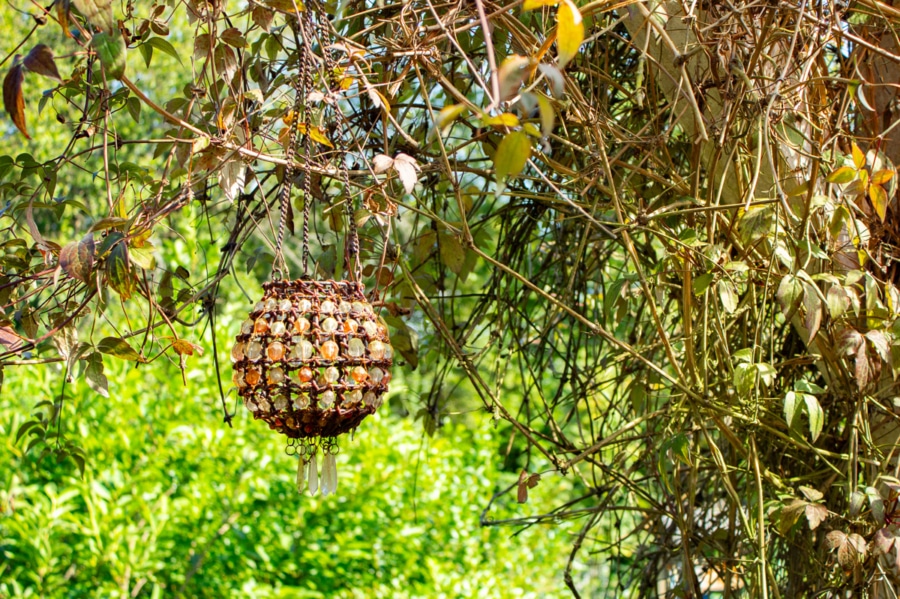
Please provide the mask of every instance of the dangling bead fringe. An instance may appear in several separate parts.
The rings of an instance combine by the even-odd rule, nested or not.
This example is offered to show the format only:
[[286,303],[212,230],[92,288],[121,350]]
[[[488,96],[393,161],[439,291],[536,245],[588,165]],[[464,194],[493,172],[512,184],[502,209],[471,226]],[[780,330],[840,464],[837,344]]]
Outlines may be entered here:
[[322,495],[325,496],[335,493],[337,488],[336,456],[330,452],[326,452],[323,461],[322,486]]
[[316,454],[314,452],[310,458],[310,463],[308,475],[309,487],[310,495],[315,495],[319,485],[318,481],[317,458]]

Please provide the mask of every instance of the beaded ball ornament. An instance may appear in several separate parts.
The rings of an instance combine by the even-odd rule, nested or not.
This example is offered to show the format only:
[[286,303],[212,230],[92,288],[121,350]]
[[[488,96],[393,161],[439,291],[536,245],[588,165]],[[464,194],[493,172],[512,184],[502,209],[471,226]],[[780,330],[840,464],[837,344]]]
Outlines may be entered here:
[[372,307],[366,300],[360,282],[301,280],[273,280],[264,284],[264,295],[242,324],[231,353],[234,368],[233,381],[245,405],[255,417],[289,438],[289,453],[298,453],[302,459],[298,479],[299,487],[308,479],[310,491],[314,494],[318,486],[317,449],[322,448],[324,455],[321,489],[324,495],[335,490],[334,455],[337,451],[336,436],[352,431],[381,405],[390,380],[393,351],[386,326],[378,320]]

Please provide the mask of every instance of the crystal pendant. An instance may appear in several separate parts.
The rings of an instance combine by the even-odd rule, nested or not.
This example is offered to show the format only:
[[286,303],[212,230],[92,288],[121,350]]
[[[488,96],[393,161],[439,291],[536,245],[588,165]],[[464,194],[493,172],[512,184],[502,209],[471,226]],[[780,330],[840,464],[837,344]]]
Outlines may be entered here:
[[310,494],[314,495],[318,489],[318,475],[316,459],[316,454],[314,453],[310,458],[308,470],[308,481]]
[[257,405],[254,403],[248,398],[244,398],[244,404],[251,412],[255,413],[258,409]]
[[321,490],[322,496],[327,496],[336,492],[337,484],[336,457],[332,452],[326,452],[323,461],[323,466]]
[[357,302],[352,302],[351,307],[352,312],[359,314],[363,314],[364,312],[364,306],[362,302],[356,301]]
[[392,345],[389,343],[385,343],[384,346],[384,356],[383,356],[385,360],[392,360],[394,354]]
[[275,299],[271,298],[266,301],[265,306],[265,310],[271,312],[271,311],[275,311],[277,308],[277,303]]
[[307,383],[311,381],[314,375],[312,370],[308,367],[304,367],[298,370],[297,375],[298,380],[302,383]]
[[254,309],[255,312],[260,312],[264,311],[265,307],[265,303],[261,300],[255,304]]
[[308,471],[308,462],[301,457],[299,460],[298,469],[296,480],[296,485],[298,493],[302,494],[305,489],[307,481]]
[[375,406],[377,400],[375,392],[370,391],[365,394],[363,398],[363,402],[368,406]]

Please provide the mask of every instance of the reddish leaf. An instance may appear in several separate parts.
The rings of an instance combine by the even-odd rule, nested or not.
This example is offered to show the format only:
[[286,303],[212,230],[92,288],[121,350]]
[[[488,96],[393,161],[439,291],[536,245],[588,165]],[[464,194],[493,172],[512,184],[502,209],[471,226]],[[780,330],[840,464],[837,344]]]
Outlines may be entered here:
[[16,64],[11,67],[4,80],[3,87],[3,97],[5,109],[16,126],[27,139],[31,139],[26,129],[24,100],[22,92],[22,87],[24,80],[24,73],[22,65],[17,63],[19,56],[16,56]]
[[32,72],[57,81],[63,81],[56,66],[53,52],[51,48],[45,44],[39,44],[34,46],[25,58],[23,62],[25,68]]
[[817,503],[808,503],[805,508],[805,512],[809,525],[810,530],[814,530],[828,517],[828,511],[826,507]]

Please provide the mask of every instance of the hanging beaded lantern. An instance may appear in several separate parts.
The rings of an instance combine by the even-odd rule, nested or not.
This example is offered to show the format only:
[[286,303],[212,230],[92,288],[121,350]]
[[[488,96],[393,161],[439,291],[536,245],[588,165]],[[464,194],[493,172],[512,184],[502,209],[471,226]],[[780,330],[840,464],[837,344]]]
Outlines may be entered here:
[[[305,103],[312,91],[314,57],[311,49],[315,35],[324,36],[323,24],[313,22],[313,10],[304,10],[294,25],[303,41],[298,48],[300,73],[294,80],[295,98],[288,140],[284,178],[279,196],[280,212],[272,280],[263,284],[264,294],[242,324],[231,353],[234,384],[248,411],[288,438],[288,453],[300,455],[296,486],[300,492],[307,485],[313,495],[320,487],[323,495],[335,492],[337,484],[336,460],[338,436],[352,431],[381,405],[390,380],[393,352],[386,327],[377,317],[358,280],[360,275],[359,243],[354,221],[348,174],[343,156],[334,172],[339,172],[343,183],[349,227],[345,268],[354,281],[315,281],[308,277],[310,200],[309,173],[314,162],[312,157],[310,110]],[[304,278],[289,281],[282,250],[294,172],[296,143],[302,131],[304,138],[306,175],[303,180],[303,220],[302,261]],[[339,73],[326,51],[322,55],[327,73]],[[320,448],[323,454],[321,485],[316,457]],[[341,118],[336,119],[339,137],[343,126]],[[320,49],[329,46],[319,39]],[[341,89],[338,83],[328,93]]]
[[343,281],[314,281],[301,279],[292,281],[273,280],[264,284],[264,295],[242,324],[231,355],[234,366],[233,382],[254,418],[263,420],[273,429],[287,436],[305,462],[314,464],[299,480],[310,479],[310,491],[314,493],[318,476],[315,461],[316,447],[321,446],[325,455],[321,487],[324,495],[335,490],[336,476],[332,478],[336,436],[352,431],[381,405],[390,380],[393,351],[385,325],[379,322],[372,308],[365,298],[362,284]]

